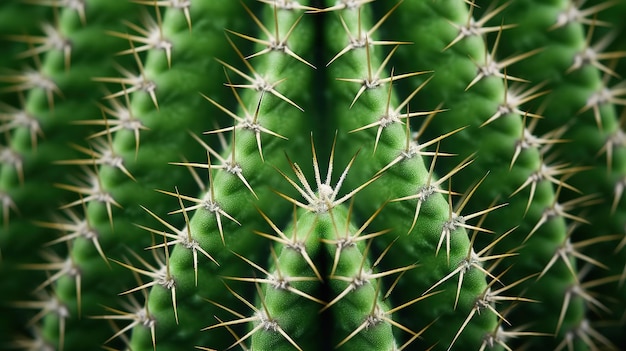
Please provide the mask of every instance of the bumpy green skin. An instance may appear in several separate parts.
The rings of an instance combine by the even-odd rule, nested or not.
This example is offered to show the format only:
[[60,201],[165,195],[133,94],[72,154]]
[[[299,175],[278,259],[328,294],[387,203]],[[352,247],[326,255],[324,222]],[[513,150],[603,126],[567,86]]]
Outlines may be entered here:
[[[574,22],[551,32],[544,30],[554,25],[553,14],[563,12],[569,4],[566,0],[545,2],[530,2],[526,5],[515,4],[505,11],[507,20],[520,25],[516,28],[503,34],[502,54],[525,51],[540,47],[545,48],[541,53],[512,67],[510,73],[535,82],[547,78],[546,88],[552,92],[540,101],[544,109],[545,122],[538,123],[538,134],[566,125],[567,129],[562,138],[579,142],[560,145],[553,151],[559,153],[559,160],[573,165],[586,165],[592,168],[574,176],[566,182],[579,189],[582,194],[597,194],[605,203],[614,202],[616,185],[621,181],[626,173],[623,145],[615,145],[609,161],[606,151],[605,144],[621,131],[620,113],[624,110],[623,102],[598,104],[599,124],[595,117],[593,108],[588,108],[588,103],[598,91],[623,82],[623,78],[610,76],[602,72],[594,65],[587,65],[575,70],[570,70],[577,54],[606,36],[610,30],[599,26],[595,28],[591,43],[586,42],[589,28]],[[581,226],[572,236],[573,242],[624,232],[624,203],[622,195],[613,211],[607,211],[605,206],[590,206],[583,216],[592,226]],[[592,272],[588,280],[598,279],[622,274],[624,269],[623,258],[626,253],[621,249],[616,250],[616,242],[608,242],[590,247],[588,253],[597,258],[610,251],[621,259],[603,261],[610,271]],[[601,292],[611,295],[624,296],[623,278],[618,281],[601,286]],[[614,7],[609,7],[598,14],[598,21],[609,16],[613,16],[625,7],[623,2],[617,2]],[[615,39],[605,52],[619,52],[623,47],[623,40]],[[624,302],[622,298],[612,304],[608,302],[608,309],[623,310]],[[611,334],[617,345],[624,344],[624,335]],[[622,317],[621,311],[600,317],[614,320]],[[562,196],[563,201],[581,196],[570,192]],[[613,67],[611,61],[600,61],[608,67]],[[618,33],[624,25],[619,23],[614,30]],[[623,59],[616,63],[617,69],[623,66]],[[601,1],[589,5],[602,5]],[[541,16],[537,16],[535,11],[540,11]],[[615,330],[612,325],[606,330]],[[549,72],[545,76],[538,72]]]
[[[40,73],[55,83],[62,96],[54,92],[53,103],[54,109],[50,109],[51,102],[43,89],[33,89],[18,92],[23,96],[20,100],[16,94],[4,94],[3,103],[14,103],[13,108],[20,110],[37,120],[43,135],[36,135],[36,144],[33,143],[31,130],[22,126],[8,131],[5,135],[10,135],[10,149],[18,153],[22,159],[24,180],[29,179],[21,185],[20,174],[15,167],[3,163],[0,172],[0,193],[8,195],[19,209],[18,213],[10,213],[10,225],[6,224],[0,237],[3,261],[0,270],[3,283],[3,295],[10,301],[30,299],[24,291],[32,291],[47,278],[45,272],[29,271],[34,279],[17,280],[10,277],[24,273],[20,265],[40,262],[44,244],[57,238],[49,229],[35,225],[34,221],[49,222],[51,214],[57,211],[58,207],[75,199],[74,194],[68,196],[67,192],[52,184],[67,182],[67,168],[52,163],[62,160],[82,158],[81,154],[67,145],[77,135],[89,135],[95,132],[93,129],[71,125],[75,120],[99,118],[100,112],[95,103],[102,95],[90,78],[96,75],[111,75],[116,71],[112,65],[115,52],[125,49],[126,45],[111,37],[102,37],[102,32],[109,29],[120,30],[124,27],[117,18],[138,8],[132,4],[112,6],[109,2],[95,1],[91,6],[90,27],[83,27],[79,17],[73,10],[59,13],[58,31],[72,43],[71,70],[65,69],[63,52],[55,51],[49,53],[45,58],[16,60],[14,56],[29,49],[29,45],[17,41],[15,46],[5,43],[3,47],[20,49],[19,53],[3,52],[3,59],[13,58],[13,64],[5,67],[4,77],[13,76],[28,68],[35,70],[39,61],[41,66]],[[3,12],[15,25],[13,29],[3,27],[4,40],[12,39],[11,35],[21,35],[42,36],[40,27],[30,33],[26,31],[31,19],[40,17],[38,25],[50,22],[44,18],[53,18],[50,8],[21,4],[15,0],[4,4],[8,12]],[[3,303],[1,313],[9,318],[3,319],[2,333],[7,332],[5,339],[12,338],[30,318],[22,314],[14,315],[15,310]],[[66,246],[56,245],[61,257],[67,255]],[[133,61],[121,58],[120,64],[129,64]],[[3,109],[3,114],[13,111]],[[5,321],[10,323],[4,328]],[[3,26],[9,24],[3,20]]]
[[[146,78],[155,84],[159,108],[155,109],[154,103],[148,94],[140,91],[130,95],[130,110],[150,132],[142,135],[138,152],[134,134],[127,131],[114,134],[113,147],[133,179],[122,173],[119,168],[105,166],[100,168],[99,175],[102,186],[122,207],[113,209],[111,226],[105,205],[96,201],[89,203],[87,209],[91,225],[100,235],[100,246],[108,257],[143,269],[142,264],[128,254],[128,247],[149,247],[155,239],[146,234],[145,230],[135,225],[148,213],[137,206],[137,199],[159,217],[166,217],[169,208],[164,200],[165,196],[154,190],[174,191],[175,187],[183,194],[196,192],[197,185],[186,181],[190,175],[184,167],[173,167],[167,162],[180,161],[181,155],[190,159],[200,159],[207,154],[194,138],[176,131],[210,129],[212,121],[206,117],[205,100],[197,91],[211,95],[222,87],[212,84],[211,77],[220,76],[222,69],[215,57],[232,60],[237,56],[223,50],[227,45],[221,27],[243,28],[241,5],[224,6],[207,3],[196,5],[192,13],[195,31],[190,33],[183,13],[171,12],[163,15],[162,33],[177,47],[172,52],[170,68],[164,51],[149,53],[143,63]],[[131,289],[137,281],[131,275],[112,284],[97,278],[112,271],[126,270],[116,263],[103,261],[92,243],[84,242],[76,245],[71,253],[85,278],[82,282],[82,298],[97,301],[100,305],[117,308],[119,293]],[[66,338],[75,337],[77,341],[95,339],[107,339],[110,335],[95,327],[88,329],[91,333],[85,333],[77,325],[96,324],[100,321],[75,319],[69,322]],[[75,279],[64,279],[59,281],[57,294],[69,306],[77,306]],[[198,18],[196,13],[213,13],[225,20],[219,28],[211,20]],[[101,307],[87,305],[82,308],[86,317],[101,314]],[[51,322],[45,333],[58,334]],[[152,263],[153,258],[149,251],[140,255]],[[155,174],[167,174],[166,178],[155,177]],[[77,310],[71,309],[72,315],[77,314]],[[180,114],[181,109],[189,112]],[[178,298],[186,298],[182,293]]]
[[[476,153],[477,157],[471,166],[461,172],[463,176],[453,178],[452,187],[457,190],[469,189],[488,172],[485,180],[476,191],[465,210],[470,213],[488,208],[496,201],[509,203],[506,207],[487,217],[482,226],[497,233],[480,235],[477,239],[478,245],[487,245],[498,236],[517,226],[514,232],[500,242],[495,252],[518,252],[519,256],[507,258],[507,264],[494,270],[494,274],[509,270],[502,280],[509,284],[534,274],[548,263],[567,235],[566,221],[562,217],[542,226],[525,242],[525,237],[540,219],[544,209],[555,201],[555,188],[547,184],[539,184],[530,202],[530,187],[513,195],[517,188],[543,166],[538,147],[530,147],[523,150],[511,166],[512,159],[524,127],[522,116],[518,113],[508,113],[484,125],[498,110],[507,91],[500,77],[488,76],[474,82],[487,58],[486,45],[482,36],[472,35],[449,47],[459,33],[450,23],[463,27],[471,14],[466,6],[453,2],[430,2],[410,1],[404,4],[406,11],[398,14],[399,26],[389,28],[389,34],[401,40],[412,41],[413,45],[397,54],[399,72],[412,71],[420,67],[428,67],[435,71],[433,78],[420,93],[425,109],[436,109],[441,102],[449,110],[433,120],[425,132],[426,138],[435,138],[443,132],[449,132],[459,128],[466,128],[441,142],[441,150],[456,150],[461,159]],[[522,320],[530,320],[529,315],[539,322],[533,325],[534,332],[553,333],[562,306],[562,297],[557,291],[565,292],[576,280],[564,265],[556,265],[543,276],[541,282],[530,289],[528,284],[507,292],[543,302],[524,307]],[[567,331],[576,326],[582,316],[583,301],[574,301],[569,305],[568,315],[556,341],[555,348]],[[436,168],[443,174],[452,171],[459,161],[455,158],[440,158]],[[437,33],[437,39],[413,34],[425,32]],[[408,82],[406,90],[415,88],[421,81]],[[424,21],[414,21],[412,13],[420,13]],[[518,324],[515,315],[506,317],[511,323]],[[549,348],[548,341],[539,339],[541,346]],[[511,21],[507,18],[504,26]],[[398,28],[411,28],[402,31]]]
[[[576,52],[583,48],[589,24],[573,22],[559,28],[550,28],[572,2],[516,0],[502,8],[488,1],[475,8],[461,0],[405,0],[399,4],[383,1],[258,1],[190,0],[153,2],[85,0],[84,14],[58,0],[58,8],[8,1],[0,5],[2,39],[10,54],[1,57],[2,129],[14,121],[9,112],[22,109],[38,119],[44,135],[34,147],[29,129],[19,126],[6,131],[1,150],[14,150],[23,158],[23,176],[3,153],[0,168],[0,191],[4,221],[0,237],[0,285],[4,299],[0,312],[0,348],[42,350],[126,349],[131,350],[229,349],[272,350],[478,350],[529,347],[557,349],[610,349],[624,344],[625,305],[626,253],[624,198],[612,209],[615,187],[626,174],[623,144],[615,141],[609,168],[603,145],[619,128],[624,92],[600,107],[602,128],[597,127],[593,110],[577,113],[603,84],[601,70],[592,64],[568,73]],[[55,18],[72,47],[69,68],[63,53],[53,48],[37,57],[42,72],[57,84],[53,109],[42,89],[23,89],[21,97],[12,90],[14,70],[33,60],[14,56],[30,47],[18,35],[40,33],[39,24]],[[547,93],[486,124],[513,85],[501,74],[483,78],[468,88],[491,49],[499,26],[505,25],[495,55],[498,60],[540,48],[544,49],[506,68],[506,75],[528,80],[528,88],[544,82]],[[543,115],[533,133],[540,136],[566,124],[569,128],[555,146],[529,145],[515,156],[524,127],[524,111]],[[95,133],[104,134],[110,128],[110,145],[124,167],[91,163],[87,154]],[[557,180],[539,180],[531,200],[530,186],[515,191],[545,163],[593,169],[553,175]],[[171,47],[171,61],[162,46],[144,50],[138,30],[149,15]],[[81,159],[115,204],[68,187],[86,172],[76,162]],[[141,124],[139,142],[133,130],[119,127],[108,109],[102,122],[99,107],[117,104],[126,106]],[[78,229],[69,227],[60,206],[70,207],[78,221],[86,220],[98,240],[68,237]],[[449,46],[469,20],[494,15],[482,27],[495,27],[490,35],[471,34]],[[606,201],[564,208],[565,213],[545,218],[549,206],[596,193]],[[624,3],[620,0],[597,15],[623,33]],[[120,82],[124,70],[142,73],[156,88],[153,94]],[[572,244],[596,240],[562,256],[554,256],[571,235]],[[32,303],[57,300],[62,309],[44,309]],[[72,273],[50,264],[66,260],[76,266]],[[267,50],[268,34],[285,42]],[[622,74],[626,61],[619,54],[615,71]],[[438,185],[422,198],[416,196],[428,184]],[[585,220],[572,234],[568,228],[581,217]],[[607,51],[623,50],[623,43],[616,41]],[[559,179],[581,191],[559,188]],[[585,267],[585,261],[597,262],[607,267]],[[410,133],[427,126],[414,142]],[[571,293],[581,287],[590,295]],[[425,112],[407,119],[406,112]],[[604,3],[592,0],[584,8]],[[614,76],[611,86],[624,80]],[[57,237],[62,243],[45,245]]]

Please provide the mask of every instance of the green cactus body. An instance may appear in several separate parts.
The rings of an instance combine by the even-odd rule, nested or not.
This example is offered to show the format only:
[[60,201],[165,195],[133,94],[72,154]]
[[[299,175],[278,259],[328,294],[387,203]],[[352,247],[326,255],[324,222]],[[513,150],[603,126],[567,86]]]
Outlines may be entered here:
[[[434,138],[443,132],[449,132],[459,128],[465,128],[441,141],[441,150],[460,149],[460,157],[476,157],[471,166],[459,173],[465,176],[453,178],[453,187],[459,189],[471,188],[479,177],[486,176],[465,208],[468,213],[479,213],[494,206],[494,201],[507,203],[506,207],[485,218],[481,225],[496,233],[479,233],[476,239],[479,247],[489,246],[500,235],[495,252],[518,252],[517,256],[506,258],[509,264],[494,269],[493,274],[507,271],[500,279],[511,285],[543,270],[567,237],[566,221],[562,219],[538,226],[544,210],[554,202],[557,184],[550,184],[549,178],[532,181],[546,166],[539,144],[523,143],[522,139],[528,132],[525,125],[537,114],[524,110],[516,101],[535,94],[539,97],[546,92],[526,87],[515,81],[504,82],[507,67],[494,54],[495,48],[487,49],[480,31],[508,31],[508,22],[495,24],[491,27],[476,25],[473,32],[467,28],[472,9],[449,2],[426,3],[408,1],[411,10],[397,14],[401,25],[395,28],[412,28],[406,32],[392,31],[394,37],[415,43],[396,55],[400,67],[404,70],[416,67],[428,67],[437,72],[420,93],[426,109],[435,109],[439,103],[450,109],[430,122],[424,132],[427,138]],[[505,293],[543,302],[524,307],[524,320],[533,319],[542,322],[533,324],[533,331],[549,334],[554,333],[558,324],[564,324],[559,330],[555,346],[560,343],[567,330],[581,322],[583,305],[582,299],[569,303],[568,314],[559,322],[562,298],[569,287],[577,281],[563,263],[541,274],[544,283],[528,283],[518,290],[514,286]],[[436,168],[441,175],[458,170],[457,160],[443,157],[437,160]],[[539,49],[512,57],[511,64],[540,53]],[[439,38],[412,35],[411,33],[438,32]],[[414,21],[412,13],[432,20]],[[494,7],[484,16],[501,11],[503,7]],[[511,315],[506,318],[512,322],[515,316]],[[544,346],[549,341],[538,339]],[[534,103],[531,97],[528,107]],[[563,291],[560,297],[555,291]]]
[[[265,245],[262,237],[254,235],[252,231],[264,226],[265,220],[260,216],[257,208],[263,208],[269,218],[288,218],[289,206],[287,202],[275,203],[278,197],[271,192],[289,190],[290,185],[281,182],[273,166],[287,166],[284,154],[273,151],[287,148],[285,137],[293,147],[309,145],[308,138],[295,134],[301,128],[307,128],[308,122],[303,120],[303,113],[280,93],[284,89],[290,91],[312,79],[311,73],[302,70],[289,56],[279,52],[270,52],[254,61],[253,72],[243,72],[231,65],[226,63],[226,73],[234,86],[248,74],[263,78],[259,91],[246,91],[241,93],[242,104],[250,113],[256,115],[258,125],[247,129],[244,122],[235,121],[235,144],[227,147],[222,156],[226,162],[231,162],[231,156],[235,154],[235,161],[242,171],[239,175],[228,169],[229,165],[212,172],[211,186],[194,202],[199,202],[201,209],[188,221],[188,230],[201,246],[220,266],[201,258],[197,270],[193,269],[190,250],[183,247],[174,248],[171,253],[171,275],[176,280],[177,298],[190,301],[178,307],[180,316],[192,314],[201,310],[209,319],[185,319],[178,322],[187,324],[189,329],[197,331],[215,322],[210,316],[221,315],[223,319],[230,318],[229,314],[204,300],[216,301],[224,305],[237,302],[236,295],[228,293],[224,297],[224,287],[219,276],[236,276],[253,269],[248,263],[238,258],[233,252],[252,261],[258,261],[268,253],[269,245]],[[159,287],[149,295],[149,311],[159,323],[166,337],[159,337],[159,344],[170,344],[174,349],[184,343],[190,346],[207,344],[213,347],[226,347],[234,342],[225,329],[200,334],[200,339],[190,340],[186,334],[177,332],[180,328],[172,311],[172,296]],[[306,30],[292,34],[302,40],[291,48],[300,54],[310,52],[311,47]],[[285,35],[297,18],[294,13],[279,13],[281,35]],[[138,349],[142,349],[152,337],[149,332],[132,339]],[[257,129],[262,127],[281,136],[261,135],[261,149],[258,143]],[[236,291],[246,290],[245,298],[251,299],[254,289],[241,283]],[[295,78],[286,80],[274,88],[271,85],[287,76]],[[307,94],[300,94],[298,103],[307,103]],[[264,17],[273,18],[273,10],[268,8]],[[193,284],[196,273],[198,277],[197,289]],[[303,28],[312,24],[303,21]],[[219,262],[231,261],[226,265]],[[273,177],[276,181],[267,180]]]
[[[148,269],[139,258],[129,254],[129,247],[147,247],[155,243],[138,224],[148,213],[136,204],[150,209],[151,213],[160,218],[166,216],[169,208],[163,200],[167,197],[154,190],[171,191],[175,188],[183,194],[194,193],[198,187],[192,182],[182,182],[190,173],[183,167],[172,167],[169,162],[183,161],[182,157],[197,159],[205,157],[206,152],[197,141],[179,130],[203,130],[211,127],[211,121],[206,118],[205,100],[198,92],[212,95],[216,90],[209,77],[222,74],[222,67],[214,58],[224,55],[233,59],[237,57],[222,49],[227,48],[222,28],[201,20],[195,21],[196,32],[190,32],[183,11],[171,11],[163,15],[161,27],[163,38],[159,43],[161,50],[149,53],[143,62],[137,61],[140,81],[121,81],[116,77],[94,77],[95,81],[110,83],[112,93],[105,98],[114,98],[118,95],[129,100],[128,110],[148,133],[143,133],[139,139],[136,130],[121,129],[112,135],[111,150],[118,161],[104,164],[91,173],[101,188],[102,197],[87,203],[87,216],[92,227],[100,236],[98,247],[89,242],[78,242],[72,249],[72,257],[84,277],[81,282],[81,299],[89,299],[109,308],[118,308],[118,294],[132,290],[137,281],[133,274],[112,284],[97,278],[109,271],[129,271],[125,268]],[[238,18],[243,9],[237,4],[216,7],[213,3],[197,4],[193,10],[212,12],[224,18],[223,26],[239,28],[242,22]],[[57,295],[68,306],[79,305],[75,278],[59,281]],[[68,322],[65,339],[74,337],[78,340],[107,339],[111,334],[98,328],[88,329],[94,334],[87,334]],[[101,315],[102,307],[96,309],[80,306],[87,316]],[[55,320],[48,322],[46,332],[58,334]],[[81,325],[102,323],[96,319],[74,320]],[[97,250],[102,252],[115,263],[102,260]],[[147,251],[139,255],[145,260],[154,259]],[[166,273],[163,284],[167,286],[169,280]],[[196,18],[195,11],[191,11],[192,20]],[[181,96],[194,96],[186,100]],[[179,285],[186,284],[181,278]],[[197,75],[196,70],[205,73]],[[119,87],[120,83],[129,85]]]
[[[7,51],[3,52],[2,63],[3,70],[16,69],[20,69],[21,60],[15,57],[23,58],[31,57],[32,49],[24,40],[29,37],[37,37],[36,33],[40,34],[47,29],[47,25],[41,25],[49,21],[50,12],[44,7],[34,9],[30,6],[17,1],[10,1],[3,8],[0,20],[1,25],[0,32],[6,34],[14,34],[1,39]],[[22,14],[28,9],[32,11],[26,19]]]
[[[355,188],[382,169],[390,166],[383,176],[361,192],[362,200],[355,200],[355,208],[364,213],[372,213],[385,202],[415,194],[428,180],[431,175],[420,155],[420,147],[409,142],[402,120],[410,120],[403,111],[406,107],[399,105],[387,86],[366,90],[351,108],[345,104],[332,104],[338,131],[353,134],[351,139],[340,140],[338,149],[354,151],[342,154],[344,159],[360,150],[359,158],[355,162],[361,170],[347,181],[348,188]],[[390,255],[388,261],[391,266],[403,267],[416,263],[438,268],[426,271],[417,268],[415,273],[406,273],[398,284],[398,296],[395,301],[408,301],[419,296],[420,292],[426,291],[442,277],[466,263],[465,259],[472,250],[464,229],[450,217],[449,207],[445,202],[445,196],[436,193],[431,196],[426,195],[416,223],[412,225],[415,201],[398,202],[387,205],[381,213],[375,229],[380,230],[393,228],[403,234],[396,236],[383,236],[373,244],[379,252],[397,239],[393,247],[402,254]],[[447,339],[451,341],[472,310],[476,301],[486,288],[485,277],[470,265],[463,269],[464,278],[452,278],[439,288],[447,290],[443,293],[432,297],[432,301],[440,301],[439,307],[435,309],[418,304],[406,310],[415,310],[414,314],[428,316],[422,319],[397,317],[401,323],[406,323],[412,330],[420,330],[439,317],[437,323],[459,326],[448,329]],[[368,52],[363,48],[346,53],[330,65],[331,77],[364,79],[368,77],[368,62],[372,71],[378,71],[380,63],[380,46],[373,46]],[[495,325],[486,313],[470,323],[458,343],[463,344],[481,343],[477,339]],[[349,32],[356,36],[361,25],[361,32],[368,32],[371,26],[363,20],[358,24],[358,10],[345,10],[339,14],[348,25]],[[337,32],[343,33],[339,19],[335,19],[333,24],[328,24],[328,42],[332,44],[332,52],[340,52],[348,38],[340,40],[334,38]],[[354,99],[359,87],[347,82],[339,82],[333,92],[333,96],[349,101]],[[461,279],[464,288],[457,298],[455,288],[457,279]],[[424,338],[434,344],[439,336],[431,335],[426,330]],[[377,187],[386,188],[386,196],[382,197]],[[444,303],[458,298],[458,305]],[[365,130],[360,129],[371,124],[375,125]],[[406,311],[405,316],[412,316],[411,312]],[[456,307],[457,313],[451,313]]]
[[[19,60],[19,71],[3,72],[2,80],[13,84],[6,86],[7,91],[16,92],[22,97],[15,99],[8,94],[6,102],[17,101],[17,106],[6,106],[7,112],[20,121],[11,129],[4,130],[7,142],[3,147],[3,160],[0,172],[0,192],[2,196],[4,225],[1,237],[3,261],[1,269],[2,280],[7,282],[3,290],[6,298],[13,301],[25,299],[24,289],[42,294],[47,276],[43,271],[29,271],[34,279],[21,282],[8,277],[24,272],[20,266],[41,262],[40,251],[47,249],[44,245],[58,238],[47,228],[43,228],[34,222],[48,222],[52,213],[72,197],[65,196],[65,191],[53,185],[67,180],[67,172],[54,163],[63,159],[81,157],[80,153],[68,146],[76,134],[91,133],[87,128],[78,129],[70,124],[82,118],[100,116],[98,108],[94,103],[101,95],[91,81],[92,74],[113,74],[112,58],[115,51],[124,49],[125,45],[119,45],[113,37],[102,37],[103,30],[120,28],[118,17],[134,8],[132,3],[114,6],[106,2],[94,2],[91,6],[95,12],[89,16],[91,26],[84,28],[79,12],[70,9],[58,11],[58,23],[40,22],[58,30],[58,35],[65,40],[62,47],[51,46],[44,61],[36,55]],[[52,9],[10,2],[9,8],[22,8],[21,15],[13,14],[12,22],[28,13],[35,17],[42,13],[51,18]],[[18,323],[7,318],[11,326],[3,327],[1,332],[16,335],[28,320],[25,316],[17,315]],[[9,38],[29,42],[19,44],[32,50],[45,46],[30,38]],[[21,26],[29,22],[24,19],[14,31],[6,33],[25,35]],[[59,258],[67,256],[67,248],[57,244]],[[13,309],[4,312],[7,305],[3,305],[3,315],[14,316]],[[15,158],[6,158],[7,152]]]
[[[3,217],[0,270],[4,301],[0,313],[0,348],[30,350],[318,350],[478,350],[532,348],[563,350],[619,349],[624,341],[626,259],[623,198],[625,165],[619,107],[623,105],[624,48],[620,40],[597,44],[613,54],[578,68],[580,51],[611,30],[623,31],[624,1],[533,1],[487,2],[456,0],[419,1],[157,0],[30,0],[26,3],[11,1],[0,4],[0,34],[10,54],[0,58],[0,130],[6,135],[1,146],[0,195]],[[50,81],[13,73],[29,61]],[[41,30],[57,29],[67,41],[41,41]],[[30,12],[28,22],[16,19]]]
[[[565,127],[561,138],[571,142],[556,145],[553,152],[559,155],[558,161],[573,166],[590,168],[564,181],[569,188],[577,189],[577,193],[564,189],[558,202],[562,204],[577,200],[584,208],[581,216],[572,220],[583,224],[576,227],[564,243],[584,243],[588,240],[603,241],[586,249],[591,257],[601,257],[601,252],[613,252],[621,257],[625,254],[618,243],[624,236],[623,199],[618,190],[625,174],[623,145],[617,141],[622,132],[619,117],[619,107],[624,105],[619,98],[623,93],[620,89],[623,79],[613,72],[612,67],[622,65],[616,61],[625,55],[621,51],[612,51],[620,44],[607,48],[611,34],[600,20],[603,13],[618,12],[623,2],[590,4],[584,8],[566,1],[539,3],[530,1],[525,4],[513,4],[504,11],[508,20],[519,25],[508,32],[503,32],[503,55],[541,48],[542,52],[512,67],[510,73],[533,82],[543,82],[550,93],[540,101],[545,122],[537,124],[539,134],[555,128]],[[587,281],[599,284],[601,291],[616,291],[623,297],[623,258],[606,262],[585,260],[589,264],[603,267],[588,274]],[[581,287],[587,293],[585,284],[574,281],[566,292],[584,303],[587,309],[593,308],[593,303],[585,294],[569,293],[575,287]],[[600,304],[606,313],[601,319],[620,320],[620,313],[612,314],[609,305]],[[587,327],[582,320],[563,332],[574,334]],[[570,19],[577,10],[583,15],[580,21]],[[623,344],[624,338],[614,336],[617,345]],[[585,320],[596,324],[594,316],[585,316]],[[619,310],[625,305],[622,298],[617,304]],[[596,203],[612,204],[610,210]],[[540,7],[542,16],[537,16],[534,10]],[[603,223],[599,227],[593,223]],[[619,26],[613,30],[619,31]]]

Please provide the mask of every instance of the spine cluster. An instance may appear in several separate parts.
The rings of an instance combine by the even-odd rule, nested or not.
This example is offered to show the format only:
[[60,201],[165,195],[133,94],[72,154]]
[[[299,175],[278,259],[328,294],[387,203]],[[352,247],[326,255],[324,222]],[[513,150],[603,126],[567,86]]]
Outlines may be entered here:
[[494,349],[617,350],[626,343],[623,331],[626,321],[626,153],[624,149],[626,46],[619,39],[626,31],[624,1],[316,0],[9,0],[0,4],[0,43],[7,53],[0,56],[0,290],[0,349],[21,350],[334,350],[490,350]]

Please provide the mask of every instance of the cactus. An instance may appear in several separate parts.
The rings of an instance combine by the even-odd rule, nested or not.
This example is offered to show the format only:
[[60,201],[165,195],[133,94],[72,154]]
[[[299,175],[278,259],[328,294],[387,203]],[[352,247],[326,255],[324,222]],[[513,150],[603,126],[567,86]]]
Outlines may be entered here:
[[626,322],[626,155],[624,148],[626,49],[618,39],[624,32],[625,1],[336,0],[118,0],[9,0],[0,4],[0,39],[7,53],[0,58],[0,148],[1,257],[0,348],[12,350],[150,350],[189,349],[212,350],[477,350],[535,348],[561,350],[621,349],[626,343],[622,332]]

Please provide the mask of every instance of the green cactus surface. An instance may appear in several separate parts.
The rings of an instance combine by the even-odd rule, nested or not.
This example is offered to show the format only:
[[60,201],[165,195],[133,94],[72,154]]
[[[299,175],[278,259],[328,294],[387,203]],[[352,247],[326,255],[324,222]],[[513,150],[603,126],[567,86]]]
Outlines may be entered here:
[[0,9],[0,350],[64,351],[109,350],[399,351],[404,350],[623,350],[626,346],[626,80],[626,0],[3,0]]

